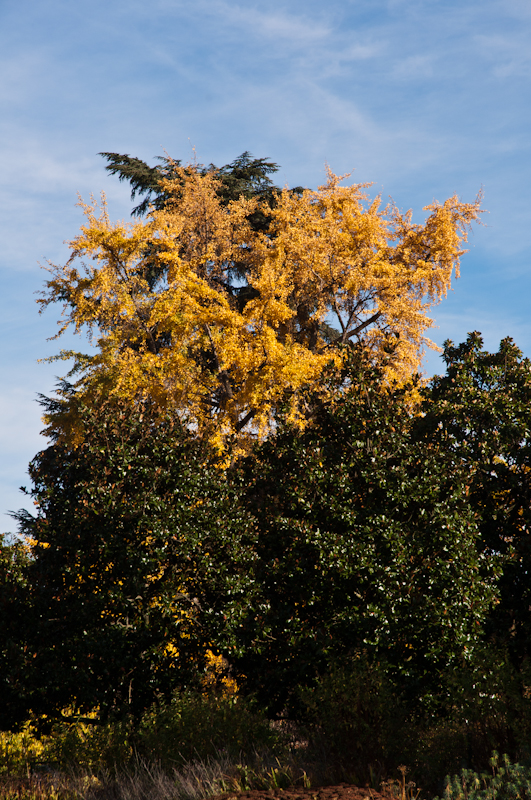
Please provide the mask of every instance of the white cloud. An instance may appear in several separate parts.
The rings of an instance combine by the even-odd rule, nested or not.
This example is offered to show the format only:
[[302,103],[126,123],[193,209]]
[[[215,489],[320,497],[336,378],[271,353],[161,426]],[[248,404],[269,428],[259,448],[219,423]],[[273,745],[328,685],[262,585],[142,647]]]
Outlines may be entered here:
[[290,52],[302,48],[319,46],[333,35],[333,26],[329,20],[329,13],[293,13],[283,7],[276,8],[274,3],[269,4],[265,11],[263,5],[259,6],[246,5],[225,0],[198,0],[192,5],[186,2],[167,0],[161,0],[155,6],[170,19],[182,21],[186,19],[186,25],[194,25],[195,21],[200,19],[205,33],[205,41],[215,30],[218,35],[217,43],[223,46],[224,42],[240,42],[240,51],[233,54],[237,57],[241,57],[242,53],[250,43],[254,46],[262,44],[274,52],[288,47]]
[[380,57],[386,44],[382,41],[373,41],[369,40],[350,44],[345,44],[338,55],[338,59],[343,62],[360,61]]

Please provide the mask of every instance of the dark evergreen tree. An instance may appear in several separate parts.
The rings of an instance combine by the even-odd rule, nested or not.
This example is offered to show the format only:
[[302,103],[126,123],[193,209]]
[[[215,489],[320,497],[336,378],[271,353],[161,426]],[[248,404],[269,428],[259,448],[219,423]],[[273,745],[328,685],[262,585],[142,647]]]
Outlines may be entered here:
[[450,458],[453,473],[467,472],[468,499],[475,515],[480,534],[477,540],[478,551],[484,557],[503,562],[503,571],[499,581],[499,600],[489,616],[486,634],[510,653],[514,666],[519,668],[531,658],[531,363],[508,337],[503,339],[497,352],[492,353],[483,349],[483,341],[479,332],[472,332],[464,343],[456,346],[450,341],[445,342],[443,357],[447,368],[446,375],[434,377],[424,393],[423,417],[418,422],[418,437]]
[[27,700],[26,696],[28,663],[23,632],[32,613],[29,589],[27,583],[27,568],[29,561],[29,547],[24,543],[6,534],[0,536],[0,699],[0,731],[24,721],[27,713]]
[[71,704],[83,712],[98,707],[102,716],[141,713],[158,696],[169,697],[175,688],[200,684],[207,650],[231,641],[230,624],[237,624],[238,610],[252,584],[252,559],[245,516],[232,499],[224,475],[211,452],[184,430],[177,418],[152,414],[148,405],[132,410],[110,401],[99,409],[80,408],[84,436],[81,442],[67,444],[57,441],[37,455],[29,467],[33,486],[28,492],[38,506],[35,516],[23,510],[17,514],[21,532],[31,540],[33,557],[26,570],[32,613],[25,630],[27,659],[30,668],[26,688],[28,710],[53,716]]
[[[409,389],[383,386],[380,373],[360,352],[352,356],[345,375],[332,377],[326,390],[314,399],[312,423],[302,433],[279,416],[277,432],[244,464],[241,475],[257,530],[256,594],[244,624],[238,666],[247,677],[247,686],[274,708],[282,708],[298,684],[307,685],[335,664],[358,653],[386,665],[389,675],[401,685],[412,704],[445,702],[443,675],[471,657],[492,599],[494,567],[477,546],[478,529],[467,499],[467,471],[456,467],[441,450],[413,438]],[[348,390],[340,389],[347,376]]]
[[[135,207],[132,213],[137,216],[142,216],[148,213],[150,207],[163,208],[169,199],[160,182],[166,178],[176,178],[175,167],[182,164],[182,160],[173,160],[167,157],[159,157],[160,164],[152,167],[140,159],[124,154],[103,152],[99,153],[108,161],[106,169],[110,174],[118,176],[119,180],[128,182],[131,187],[131,200],[144,195],[142,202]],[[194,166],[199,172],[216,171],[221,183],[219,195],[226,204],[241,197],[249,198],[256,197],[266,201],[269,206],[274,202],[275,194],[279,189],[269,177],[279,171],[279,165],[265,158],[254,159],[249,152],[245,151],[233,161],[219,168],[213,164],[205,165],[199,164]],[[255,230],[267,230],[269,221],[262,211],[255,211],[251,217],[251,221]],[[291,191],[298,192],[302,191],[302,187],[296,187]]]

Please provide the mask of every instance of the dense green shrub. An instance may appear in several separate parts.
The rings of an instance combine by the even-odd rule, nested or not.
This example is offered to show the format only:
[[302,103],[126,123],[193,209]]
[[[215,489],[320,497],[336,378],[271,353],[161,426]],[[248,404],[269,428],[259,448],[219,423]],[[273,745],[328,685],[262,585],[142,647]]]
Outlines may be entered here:
[[425,388],[422,415],[417,418],[415,436],[437,450],[446,452],[452,472],[464,469],[468,476],[468,502],[475,515],[479,530],[476,546],[484,558],[500,560],[504,564],[497,584],[498,602],[492,605],[485,623],[486,634],[508,653],[514,665],[519,668],[531,660],[531,583],[529,579],[531,564],[531,364],[510,338],[503,339],[497,352],[485,351],[480,333],[472,332],[466,341],[456,346],[450,341],[446,342],[443,355],[447,369],[445,375],[435,376]]

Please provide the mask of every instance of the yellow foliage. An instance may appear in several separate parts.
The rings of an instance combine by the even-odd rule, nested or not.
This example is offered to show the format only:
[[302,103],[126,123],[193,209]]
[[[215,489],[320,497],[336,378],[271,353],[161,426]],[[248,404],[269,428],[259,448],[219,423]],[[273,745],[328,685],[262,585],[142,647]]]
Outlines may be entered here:
[[30,721],[26,721],[19,732],[0,732],[0,774],[14,775],[28,773],[33,763],[41,759],[45,751],[46,741],[45,737],[38,737],[34,723]]
[[46,549],[50,547],[50,544],[44,541],[38,541],[34,539],[27,536],[24,539],[24,544],[29,551],[31,552],[33,548],[40,547]]
[[222,697],[233,697],[237,695],[239,690],[236,680],[229,675],[229,665],[227,661],[223,656],[214,654],[211,650],[207,650],[206,655],[206,671],[203,680],[203,687],[206,692],[213,690],[217,690]]
[[216,192],[220,183],[214,171],[203,175],[192,167],[174,167],[175,179],[164,181],[164,191],[174,199],[164,210],[153,210],[146,221],[111,224],[103,196],[101,207],[80,203],[87,218],[79,236],[70,243],[71,257],[65,266],[50,265],[51,278],[39,303],[63,302],[65,308],[58,336],[70,325],[77,333],[87,330],[98,350],[92,358],[65,351],[58,358],[75,358],[81,394],[92,402],[109,393],[130,400],[149,397],[162,407],[172,407],[191,427],[207,434],[222,451],[228,438],[238,436],[240,441],[267,433],[280,399],[290,396],[292,421],[304,423],[297,393],[302,387],[317,386],[326,365],[340,366],[346,343],[361,341],[376,360],[392,347],[387,378],[403,380],[419,367],[424,347],[431,344],[424,334],[431,324],[427,311],[445,296],[458,263],[470,224],[479,217],[479,198],[471,205],[454,198],[426,207],[430,214],[424,224],[415,224],[394,206],[381,207],[380,196],[369,202],[365,184],[342,185],[342,179],[329,171],[326,185],[298,195],[285,190],[278,195],[268,235],[254,231],[247,220],[259,202],[242,198],[223,206]]

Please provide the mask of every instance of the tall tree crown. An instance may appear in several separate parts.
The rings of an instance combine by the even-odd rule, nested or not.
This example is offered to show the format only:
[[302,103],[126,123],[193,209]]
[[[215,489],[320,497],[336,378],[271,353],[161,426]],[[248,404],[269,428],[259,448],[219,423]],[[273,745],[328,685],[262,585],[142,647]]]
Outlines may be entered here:
[[133,194],[159,191],[146,219],[127,224],[110,222],[104,199],[101,205],[80,203],[87,218],[79,236],[70,242],[71,254],[66,266],[49,265],[51,274],[40,302],[43,308],[56,301],[63,303],[64,318],[58,336],[70,325],[77,333],[87,329],[97,346],[97,354],[90,357],[64,350],[59,357],[75,359],[79,390],[94,403],[102,392],[133,400],[148,396],[162,407],[170,407],[195,430],[203,431],[222,448],[229,437],[261,436],[271,427],[279,401],[289,395],[293,422],[304,423],[304,411],[298,398],[301,388],[317,384],[325,366],[342,364],[344,346],[360,341],[375,360],[391,349],[395,354],[387,377],[402,380],[418,368],[431,321],[427,311],[444,296],[457,269],[468,227],[479,215],[479,201],[464,204],[455,197],[426,207],[430,214],[424,224],[413,224],[411,216],[366,195],[367,184],[342,185],[342,179],[329,171],[327,182],[316,191],[271,191],[269,175],[277,165],[244,154],[222,170],[165,160],[163,167],[140,169],[136,159],[108,154],[110,170],[131,181]]

